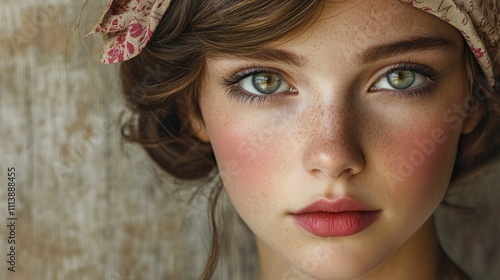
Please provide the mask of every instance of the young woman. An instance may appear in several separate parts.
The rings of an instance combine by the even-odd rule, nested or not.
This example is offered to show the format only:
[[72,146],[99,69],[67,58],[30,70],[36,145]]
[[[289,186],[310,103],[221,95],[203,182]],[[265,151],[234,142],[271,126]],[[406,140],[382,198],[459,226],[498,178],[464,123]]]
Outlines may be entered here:
[[103,54],[103,63],[122,62],[121,77],[125,97],[137,117],[127,124],[127,137],[142,144],[159,166],[175,177],[188,180],[204,178],[221,179],[222,184],[214,184],[209,198],[213,232],[211,253],[201,279],[211,279],[216,266],[221,235],[217,229],[216,204],[222,190],[227,194],[239,215],[254,235],[258,254],[247,258],[259,258],[259,279],[470,279],[441,251],[432,218],[433,212],[442,201],[450,182],[469,174],[496,157],[500,146],[498,134],[500,116],[498,86],[495,82],[493,64],[499,41],[498,1],[425,1],[357,1],[277,1],[263,0],[241,1],[227,0],[175,1],[112,1],[95,31],[105,33],[108,39]]

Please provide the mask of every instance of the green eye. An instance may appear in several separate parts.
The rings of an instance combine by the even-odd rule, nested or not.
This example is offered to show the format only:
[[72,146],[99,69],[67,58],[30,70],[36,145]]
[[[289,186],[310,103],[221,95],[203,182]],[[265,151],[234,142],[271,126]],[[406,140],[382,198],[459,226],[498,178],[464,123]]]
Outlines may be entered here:
[[266,94],[271,94],[273,93],[281,87],[282,81],[280,75],[272,73],[266,72],[262,72],[256,74],[252,76],[252,84],[259,93]]
[[395,70],[391,72],[387,75],[388,83],[393,87],[396,89],[406,89],[413,85],[414,81],[415,83],[416,77],[415,72],[407,70],[402,69],[400,70]]

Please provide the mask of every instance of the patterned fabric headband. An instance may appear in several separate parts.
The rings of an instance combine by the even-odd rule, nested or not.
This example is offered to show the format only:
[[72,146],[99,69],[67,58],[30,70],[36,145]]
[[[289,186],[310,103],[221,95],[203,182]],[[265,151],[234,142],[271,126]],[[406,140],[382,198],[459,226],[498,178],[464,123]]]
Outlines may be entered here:
[[[431,14],[449,23],[461,32],[486,75],[490,84],[494,84],[494,77],[493,64],[499,49],[500,33],[500,0],[399,0],[409,5]],[[133,58],[142,51],[152,36],[162,17],[170,5],[171,0],[111,0],[102,18],[89,34],[96,33],[103,33],[105,44],[101,58],[101,63],[108,64],[120,62]]]

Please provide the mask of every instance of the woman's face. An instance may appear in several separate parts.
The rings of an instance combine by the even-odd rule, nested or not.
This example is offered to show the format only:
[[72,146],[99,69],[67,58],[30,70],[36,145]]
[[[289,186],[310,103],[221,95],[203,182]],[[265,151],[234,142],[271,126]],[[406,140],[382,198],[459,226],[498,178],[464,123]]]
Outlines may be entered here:
[[200,102],[204,125],[199,137],[211,141],[226,191],[239,214],[254,233],[261,253],[319,279],[356,279],[372,271],[412,237],[433,213],[446,191],[454,164],[459,136],[474,129],[476,123],[465,119],[469,94],[462,54],[463,46],[461,34],[445,22],[400,2],[401,1],[379,1],[326,3],[321,15],[306,32],[271,49],[262,49],[266,54],[249,58],[227,56],[209,59]]

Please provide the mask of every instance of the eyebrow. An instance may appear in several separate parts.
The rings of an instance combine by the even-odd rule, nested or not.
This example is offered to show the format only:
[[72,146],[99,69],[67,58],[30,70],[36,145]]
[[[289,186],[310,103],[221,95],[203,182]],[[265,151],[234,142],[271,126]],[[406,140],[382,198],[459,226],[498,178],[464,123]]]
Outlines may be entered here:
[[[270,48],[268,49],[260,50],[256,52],[253,52],[233,55],[229,55],[229,58],[233,57],[245,59],[255,60],[265,62],[273,62],[284,63],[299,67],[305,64],[304,60],[305,59],[294,53],[287,51],[279,49]],[[223,57],[228,55],[222,55]]]
[[433,36],[429,37],[425,37],[417,36],[418,37],[413,37],[407,40],[378,45],[367,49],[360,56],[360,60],[362,64],[366,64],[386,58],[408,53],[429,50],[441,50],[445,51],[459,48],[452,40],[446,38]]

